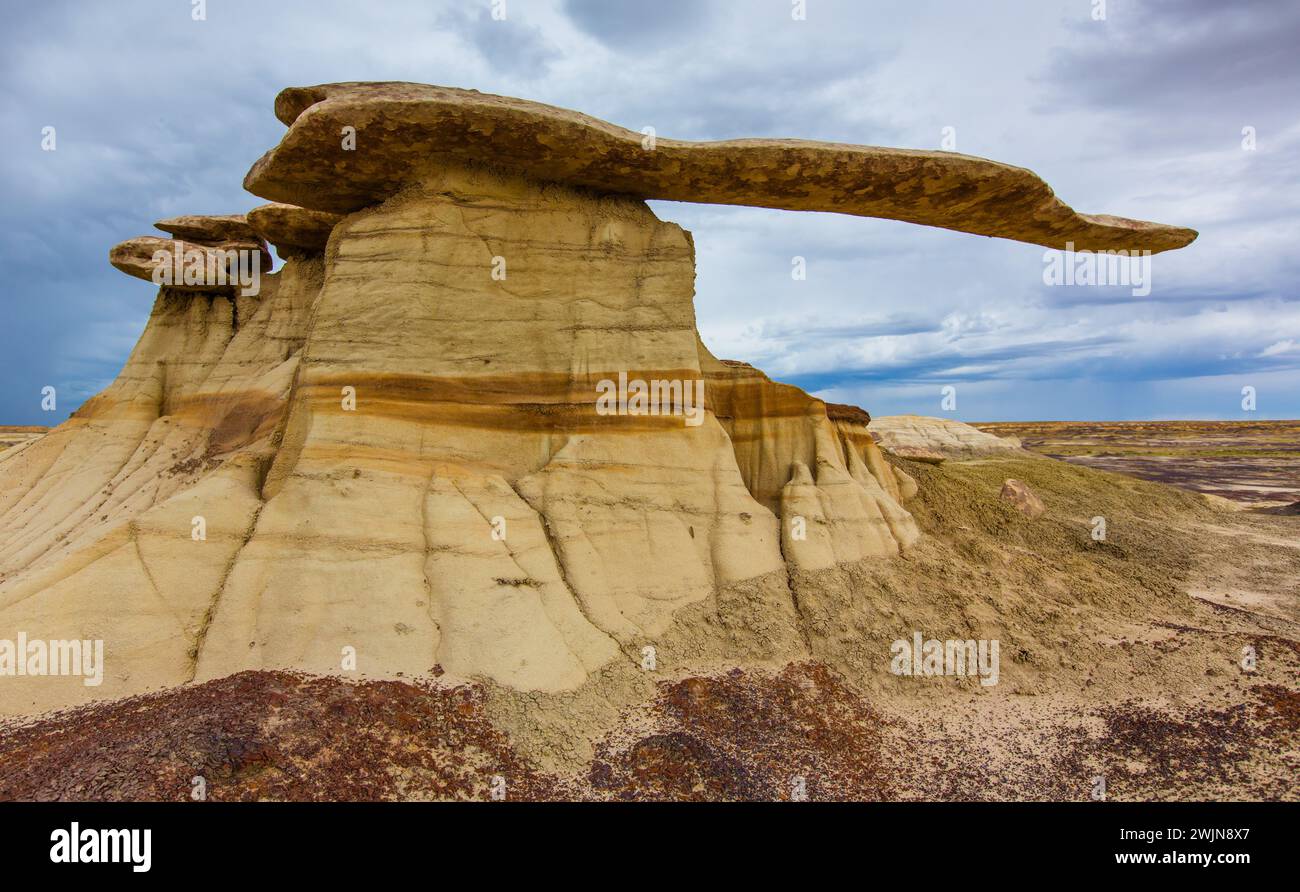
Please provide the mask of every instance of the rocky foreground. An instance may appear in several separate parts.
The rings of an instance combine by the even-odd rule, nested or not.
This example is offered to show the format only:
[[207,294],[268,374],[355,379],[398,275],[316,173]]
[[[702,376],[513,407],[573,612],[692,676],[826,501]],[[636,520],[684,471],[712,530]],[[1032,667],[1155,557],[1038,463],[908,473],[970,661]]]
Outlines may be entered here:
[[[958,461],[916,468],[925,494],[915,512],[927,538],[895,571],[862,578],[862,603],[809,602],[809,657],[783,665],[619,671],[574,697],[537,697],[436,673],[420,680],[368,681],[251,670],[217,680],[27,720],[11,720],[0,734],[0,797],[12,799],[188,799],[199,776],[210,800],[468,799],[715,800],[1093,799],[1102,776],[1107,799],[1297,799],[1300,742],[1300,615],[1293,581],[1300,575],[1300,519],[1223,513],[1179,491],[1041,459]],[[996,609],[1009,619],[1002,682],[987,689],[968,679],[897,678],[889,670],[889,640],[911,626],[939,629],[950,610]],[[1049,508],[1033,522],[997,496],[996,481],[1011,471],[1028,480]],[[1113,521],[1113,541],[1094,544],[1069,508],[1091,495]],[[837,640],[854,640],[862,661],[845,670],[845,652]],[[1259,655],[1252,672],[1239,664],[1244,646]]]

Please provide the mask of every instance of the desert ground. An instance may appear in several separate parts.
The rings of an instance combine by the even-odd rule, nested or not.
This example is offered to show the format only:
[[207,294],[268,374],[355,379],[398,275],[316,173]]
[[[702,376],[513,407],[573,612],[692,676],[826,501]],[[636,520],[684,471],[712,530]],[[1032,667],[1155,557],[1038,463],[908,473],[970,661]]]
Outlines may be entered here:
[[37,438],[47,432],[48,428],[37,426],[0,426],[0,452],[8,448]]
[[[577,693],[546,695],[437,674],[418,680],[353,681],[286,672],[246,672],[204,683],[8,723],[0,743],[0,796],[9,799],[183,799],[195,775],[205,776],[211,799],[489,799],[499,790],[510,799],[817,800],[1077,800],[1300,799],[1300,518],[1242,511],[1180,488],[1024,453],[935,464],[890,459],[917,479],[919,494],[910,505],[924,535],[901,559],[855,566],[851,588],[826,573],[796,588],[808,635],[804,660],[668,667],[649,674],[619,663]],[[972,679],[898,677],[889,673],[889,641],[906,629],[955,630],[991,621],[1001,630],[1002,680],[985,688]],[[1042,498],[1047,513],[1032,521],[997,496],[1006,478],[1023,480]],[[1094,516],[1109,520],[1105,542],[1090,537]]]
[[972,426],[999,436],[1017,436],[1027,449],[1084,466],[1125,473],[1231,499],[1252,507],[1280,507],[1300,501],[1300,421],[1153,421],[1131,422],[1019,422],[977,423]]

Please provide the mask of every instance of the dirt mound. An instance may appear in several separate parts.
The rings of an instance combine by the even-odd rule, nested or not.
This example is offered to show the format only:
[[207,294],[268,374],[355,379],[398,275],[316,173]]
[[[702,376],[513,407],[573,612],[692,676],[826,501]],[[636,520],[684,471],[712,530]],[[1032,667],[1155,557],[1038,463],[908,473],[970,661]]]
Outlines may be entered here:
[[636,712],[630,723],[639,733],[617,732],[599,746],[588,777],[595,793],[622,799],[782,801],[787,800],[872,800],[891,797],[892,781],[882,763],[880,751],[882,718],[823,665],[798,663],[773,676],[736,669],[718,677],[695,677],[663,685],[652,705]]
[[485,715],[481,688],[386,681],[357,683],[281,672],[244,672],[208,683],[71,710],[0,732],[0,800],[183,800],[191,797],[195,777],[202,777],[209,800],[573,799],[748,800],[879,798],[889,786],[879,767],[880,718],[825,667],[801,663],[776,674],[735,670],[717,677],[693,677],[661,685],[654,699],[625,713],[587,768],[565,779],[541,772],[520,755]]
[[1246,687],[1224,705],[1176,705],[1163,698],[1126,698],[1115,703],[1091,705],[1071,698],[1048,698],[1032,703],[1001,702],[977,709],[968,704],[955,706],[941,717],[916,710],[897,716],[886,727],[885,758],[905,799],[977,801],[1037,800],[1044,801],[1296,800],[1300,795],[1294,776],[1294,754],[1300,742],[1300,695],[1290,688],[1268,683]]
[[487,717],[480,688],[387,681],[362,683],[284,673],[247,672],[204,684],[80,709],[0,732],[0,800],[183,800],[191,797],[195,777],[203,777],[209,800],[485,800],[704,801],[1023,800],[1296,799],[1292,757],[1300,743],[1300,692],[1271,682],[1247,686],[1223,706],[1178,706],[1148,698],[1090,705],[1063,697],[966,701],[906,707],[860,697],[825,665],[800,662],[777,671],[739,670],[662,682],[645,702],[623,710],[588,762],[573,772],[547,773],[528,760]]
[[949,419],[914,415],[879,416],[870,420],[869,429],[872,435],[886,452],[905,458],[939,463],[945,459],[968,460],[987,456],[1002,457],[1019,454],[1021,450],[1019,442],[998,437],[966,424]]
[[208,683],[63,712],[35,723],[10,728],[0,735],[0,798],[23,800],[183,800],[191,798],[195,777],[204,778],[207,800],[289,800],[488,799],[495,776],[509,777],[507,793],[515,798],[549,798],[556,794],[552,783],[527,767],[483,714],[479,694],[473,687],[418,686],[392,680],[354,684],[334,678],[247,671]]

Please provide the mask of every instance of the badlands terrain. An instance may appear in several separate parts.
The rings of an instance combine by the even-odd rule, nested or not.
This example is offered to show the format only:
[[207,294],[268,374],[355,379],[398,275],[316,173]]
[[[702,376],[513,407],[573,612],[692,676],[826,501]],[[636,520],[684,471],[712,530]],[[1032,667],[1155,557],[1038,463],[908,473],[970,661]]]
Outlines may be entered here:
[[1154,422],[1012,422],[975,424],[978,429],[1004,437],[1017,437],[1027,449],[1084,466],[1126,473],[1222,497],[1256,508],[1281,508],[1300,502],[1300,421],[1162,421]]
[[[0,641],[102,641],[101,682],[41,672],[0,676],[0,798],[187,799],[200,776],[209,799],[1296,799],[1300,748],[1300,517],[1242,511],[1226,500],[1036,454],[1016,441],[940,418],[873,418],[865,408],[825,403],[744,363],[714,357],[695,330],[693,236],[653,214],[643,199],[664,198],[874,216],[1063,248],[1176,250],[1196,237],[1191,229],[1075,212],[1030,171],[964,155],[780,140],[643,145],[641,136],[584,115],[516,99],[415,84],[338,84],[283,90],[274,105],[287,133],[245,176],[245,189],[271,203],[241,214],[173,218],[109,251],[110,264],[157,287],[151,316],[117,380],[55,429],[0,451]],[[899,672],[896,647],[917,638],[997,645],[993,674]],[[205,274],[157,280],[170,250],[194,257]],[[226,280],[234,262],[261,275],[256,294]],[[650,411],[625,380],[667,397]]]
[[47,428],[39,426],[0,426],[0,450],[5,449],[35,439],[47,432]]

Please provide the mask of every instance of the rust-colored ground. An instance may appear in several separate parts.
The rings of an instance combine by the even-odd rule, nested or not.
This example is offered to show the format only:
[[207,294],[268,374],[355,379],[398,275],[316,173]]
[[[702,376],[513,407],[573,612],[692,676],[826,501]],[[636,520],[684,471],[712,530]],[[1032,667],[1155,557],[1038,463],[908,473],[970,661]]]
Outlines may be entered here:
[[479,692],[469,687],[422,687],[395,681],[375,681],[362,684],[276,672],[243,672],[217,681],[68,711],[0,733],[0,798],[23,800],[183,800],[191,797],[195,777],[203,778],[208,800],[341,800],[486,798],[494,775],[504,775],[521,798],[545,798],[556,794],[550,781],[529,770],[482,714]]
[[182,800],[190,797],[194,778],[203,776],[209,800],[337,800],[492,799],[494,786],[510,800],[783,801],[787,800],[1014,799],[1083,800],[1095,797],[1102,776],[1107,799],[1233,798],[1286,799],[1299,795],[1289,766],[1300,740],[1300,694],[1274,684],[1248,686],[1243,702],[1179,710],[1126,701],[1081,712],[1046,702],[1024,712],[1013,701],[991,709],[920,709],[885,717],[818,663],[800,663],[774,673],[740,671],[662,683],[655,699],[625,714],[621,725],[604,738],[587,770],[573,776],[552,776],[530,764],[485,717],[477,688],[315,678],[276,672],[247,672],[205,684],[75,710],[0,733],[0,800]]
[[890,787],[880,764],[880,718],[823,666],[797,663],[776,674],[741,672],[662,683],[657,698],[628,714],[626,723],[602,740],[590,768],[577,777],[551,777],[525,761],[485,716],[478,687],[379,681],[353,683],[341,679],[250,671],[199,685],[72,710],[0,731],[0,800],[185,800],[202,776],[209,800],[299,800],[492,799],[494,786],[509,799],[779,800],[793,798],[879,799]]
[[805,797],[810,800],[872,800],[893,797],[893,783],[882,757],[883,718],[821,664],[792,664],[776,675],[735,670],[720,676],[694,677],[661,685],[659,697],[647,708],[635,712],[599,745],[587,779],[594,796],[629,800],[780,801]]

